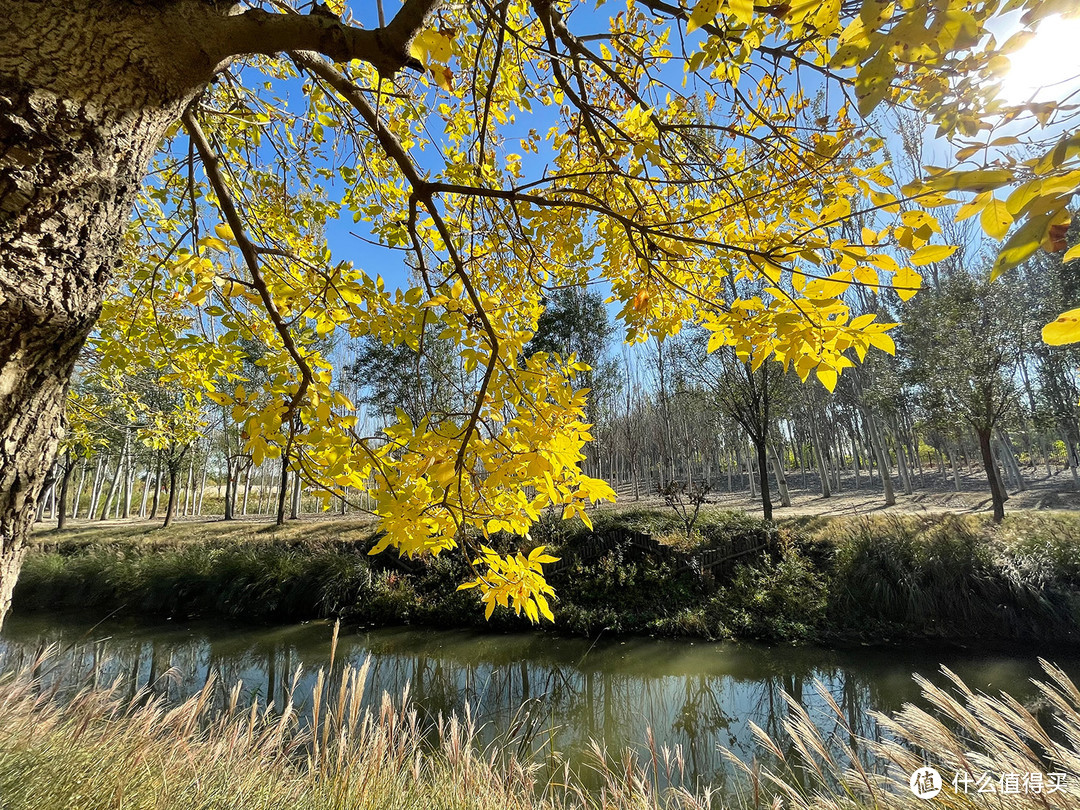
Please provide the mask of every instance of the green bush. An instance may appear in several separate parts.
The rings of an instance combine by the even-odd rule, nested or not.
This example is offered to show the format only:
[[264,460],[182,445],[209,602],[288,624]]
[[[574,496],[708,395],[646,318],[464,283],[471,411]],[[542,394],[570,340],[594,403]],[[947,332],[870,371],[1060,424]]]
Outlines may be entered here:
[[717,629],[717,634],[771,641],[794,641],[812,639],[823,626],[826,612],[828,585],[826,578],[794,548],[786,547],[777,558],[766,557],[756,563],[738,567],[730,585],[722,588],[710,599],[706,608],[706,622]]

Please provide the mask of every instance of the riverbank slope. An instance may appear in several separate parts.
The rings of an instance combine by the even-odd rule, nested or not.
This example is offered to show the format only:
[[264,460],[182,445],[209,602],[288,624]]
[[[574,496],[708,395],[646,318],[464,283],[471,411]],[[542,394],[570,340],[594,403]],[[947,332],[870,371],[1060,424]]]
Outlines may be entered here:
[[[967,645],[1080,644],[1080,514],[1045,510],[1012,513],[999,528],[977,515],[934,514],[873,517],[802,517],[770,525],[744,514],[716,510],[704,512],[688,538],[672,512],[640,510],[599,514],[593,533],[577,522],[544,522],[533,535],[562,560],[548,576],[558,593],[554,631],[578,634],[627,633],[682,637],[843,644],[930,642]],[[82,525],[65,532],[37,532],[15,595],[14,610],[71,609],[180,617],[225,617],[256,622],[280,622],[332,616],[357,625],[419,624],[440,627],[526,628],[528,623],[504,610],[486,622],[474,592],[456,590],[471,574],[458,555],[422,561],[401,560],[392,554],[367,555],[375,540],[370,522],[338,519],[298,522],[279,527],[243,521],[182,523],[166,530],[144,524]],[[742,553],[725,566],[702,570],[702,563]]]

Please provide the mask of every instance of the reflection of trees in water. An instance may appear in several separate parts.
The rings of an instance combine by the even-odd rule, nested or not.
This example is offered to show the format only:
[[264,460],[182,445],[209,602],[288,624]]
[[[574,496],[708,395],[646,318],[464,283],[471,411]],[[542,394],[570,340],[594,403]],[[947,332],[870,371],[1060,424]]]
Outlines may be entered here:
[[[686,768],[681,778],[690,784],[726,783],[730,771],[717,747],[723,745],[744,759],[762,756],[749,728],[751,720],[780,740],[786,707],[781,693],[785,691],[811,707],[818,696],[806,687],[814,676],[821,678],[849,713],[858,734],[874,731],[865,711],[870,687],[845,670],[767,673],[656,675],[577,665],[577,661],[484,660],[476,655],[457,658],[414,651],[397,655],[384,647],[372,657],[365,694],[368,704],[379,702],[384,692],[397,699],[408,687],[411,701],[432,729],[439,718],[469,712],[476,722],[481,746],[497,741],[523,750],[551,746],[574,759],[583,755],[594,739],[614,754],[629,744],[641,750],[650,730],[657,748],[681,749]],[[328,643],[319,649],[256,633],[245,635],[168,634],[152,638],[111,636],[83,646],[66,645],[50,663],[52,670],[84,685],[95,671],[98,683],[107,684],[122,676],[129,696],[147,687],[151,695],[177,702],[199,691],[213,677],[216,708],[226,707],[234,684],[242,681],[241,706],[256,700],[281,712],[299,663],[306,667],[292,698],[301,712],[309,709],[316,670],[328,664]],[[28,665],[43,647],[40,638],[8,643],[2,654],[5,670]],[[334,672],[339,675],[345,662],[357,666],[372,652],[359,643],[349,650],[346,638]]]
[[[552,746],[576,762],[596,739],[613,755],[629,744],[643,752],[650,729],[657,749],[680,747],[685,768],[682,783],[724,785],[732,772],[717,747],[726,747],[742,760],[774,765],[753,737],[751,722],[779,741],[786,756],[799,760],[783,728],[790,711],[783,693],[793,696],[805,708],[829,745],[858,747],[857,737],[879,738],[880,733],[868,710],[899,708],[900,702],[917,697],[917,688],[893,667],[850,665],[827,653],[753,650],[725,651],[680,660],[680,646],[642,642],[622,655],[564,642],[538,643],[527,638],[473,637],[402,632],[342,637],[331,681],[349,664],[357,667],[370,655],[365,701],[378,705],[384,692],[398,699],[409,686],[411,701],[431,729],[441,717],[469,712],[476,722],[481,746],[496,742],[520,752]],[[232,684],[242,680],[241,705],[255,700],[280,712],[289,693],[301,714],[310,708],[315,672],[329,663],[329,631],[321,626],[260,631],[96,631],[76,646],[63,636],[61,651],[47,663],[42,682],[66,676],[70,685],[107,684],[122,676],[130,693],[149,686],[152,694],[175,702],[194,694],[213,676],[219,685],[214,698],[219,707],[226,706]],[[40,629],[22,634],[6,629],[0,660],[5,671],[29,666],[58,632]],[[813,686],[818,680],[840,709],[839,717]],[[305,671],[292,692],[296,668],[303,662]]]

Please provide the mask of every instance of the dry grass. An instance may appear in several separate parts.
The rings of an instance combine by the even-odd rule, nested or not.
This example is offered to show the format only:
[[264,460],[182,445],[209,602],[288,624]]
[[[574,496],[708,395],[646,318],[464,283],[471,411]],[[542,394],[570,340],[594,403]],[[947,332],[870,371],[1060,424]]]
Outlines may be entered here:
[[227,521],[216,518],[182,518],[168,528],[162,528],[159,521],[75,521],[61,533],[40,523],[31,538],[33,546],[46,550],[60,548],[73,551],[88,546],[119,544],[127,546],[142,546],[152,549],[213,543],[218,544],[273,543],[312,545],[360,543],[368,539],[374,531],[374,520],[368,517],[331,517],[327,516],[286,522],[282,527],[265,518],[249,518]]
[[[931,707],[929,712],[909,704],[893,717],[876,714],[875,718],[886,733],[886,742],[860,739],[850,732],[844,712],[819,683],[818,691],[828,705],[840,732],[826,739],[801,707],[789,698],[790,717],[783,725],[796,753],[755,726],[754,730],[762,746],[781,764],[773,769],[754,769],[728,753],[728,758],[751,782],[755,792],[773,791],[795,810],[861,810],[865,808],[904,810],[932,807],[959,810],[1001,809],[1018,810],[1080,807],[1080,692],[1063,671],[1041,660],[1049,680],[1035,681],[1049,709],[1051,721],[1045,725],[1028,709],[1006,694],[995,697],[972,691],[954,673],[942,668],[955,687],[951,692],[939,688],[920,676],[915,677]],[[909,787],[909,775],[928,764],[943,776],[943,790],[932,802],[916,797]],[[1023,775],[1038,774],[1044,789],[1038,792],[1023,784]],[[1005,793],[1005,774],[1018,775],[1017,791]],[[1063,788],[1050,792],[1051,774],[1064,774]],[[874,760],[888,765],[884,772],[872,771],[865,763]],[[990,784],[996,792],[977,790]],[[987,773],[991,778],[987,784],[980,781]]]
[[[994,698],[973,692],[948,671],[955,688],[948,692],[920,680],[931,711],[908,707],[895,716],[877,718],[893,739],[886,742],[858,739],[847,726],[844,712],[820,686],[840,730],[827,739],[799,705],[791,700],[785,740],[775,740],[756,730],[770,768],[728,757],[745,779],[735,797],[711,790],[661,789],[657,786],[680,781],[681,751],[650,749],[643,762],[628,752],[613,758],[595,746],[590,789],[553,753],[545,764],[522,755],[511,739],[480,752],[475,742],[476,730],[469,717],[441,719],[434,729],[423,729],[405,694],[398,702],[384,694],[375,709],[364,703],[367,667],[335,669],[331,653],[331,677],[318,673],[311,716],[301,721],[289,700],[283,714],[241,707],[242,684],[233,687],[225,710],[212,710],[219,685],[211,683],[185,703],[171,708],[147,693],[125,698],[119,684],[65,694],[47,674],[49,657],[0,683],[0,802],[5,810],[270,810],[421,809],[450,810],[712,810],[719,808],[796,808],[800,810],[908,810],[931,807],[1025,810],[1080,807],[1080,690],[1059,670],[1044,662],[1048,680],[1039,684],[1051,721],[1047,726],[1009,696]],[[929,762],[951,780],[952,773],[1068,773],[1064,791],[1008,795],[943,792],[931,803],[918,799],[907,789],[908,774]]]

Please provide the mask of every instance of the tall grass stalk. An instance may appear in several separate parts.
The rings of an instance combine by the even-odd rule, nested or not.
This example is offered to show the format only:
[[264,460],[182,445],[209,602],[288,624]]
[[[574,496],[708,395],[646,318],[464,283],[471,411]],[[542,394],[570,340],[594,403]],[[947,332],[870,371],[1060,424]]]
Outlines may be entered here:
[[[1046,725],[1007,693],[996,697],[971,690],[953,671],[941,669],[955,687],[951,693],[916,675],[930,711],[908,704],[894,716],[873,714],[884,734],[878,741],[857,737],[849,726],[845,713],[822,684],[816,685],[838,730],[826,738],[821,729],[825,724],[814,724],[799,704],[788,696],[789,716],[783,723],[785,734],[798,756],[786,754],[784,744],[754,725],[755,736],[777,765],[768,769],[745,763],[728,750],[723,753],[753,787],[754,794],[773,794],[794,810],[910,810],[932,808],[959,810],[1038,810],[1080,808],[1080,691],[1062,670],[1041,659],[1048,681],[1034,681],[1050,710],[1051,721]],[[942,775],[943,791],[931,800],[918,798],[910,788],[910,774],[925,766],[932,766]],[[1024,784],[1023,777],[1035,773],[1043,786],[1039,792]],[[1052,773],[1065,774],[1063,788],[1050,791]],[[1003,778],[1010,773],[1019,777],[1016,792],[1006,788]],[[882,769],[867,766],[872,761],[886,765]],[[994,792],[978,790],[993,785]]]
[[[385,693],[375,706],[363,702],[369,665],[343,665],[339,674],[319,672],[310,717],[302,722],[292,702],[299,673],[280,713],[241,704],[242,684],[233,686],[224,709],[213,709],[220,686],[211,679],[200,692],[176,707],[145,690],[132,698],[119,684],[63,691],[48,654],[0,683],[0,805],[6,810],[225,810],[332,810],[388,808],[407,810],[716,810],[723,808],[823,810],[884,810],[1006,808],[1080,808],[1080,691],[1062,671],[1043,661],[1048,681],[1037,684],[1051,720],[1047,726],[1010,696],[993,697],[972,691],[954,674],[944,669],[954,688],[949,692],[919,678],[930,711],[908,706],[893,717],[877,716],[885,740],[859,739],[848,726],[845,714],[822,685],[817,688],[835,719],[835,730],[827,736],[792,698],[782,740],[755,729],[764,757],[748,763],[725,751],[742,782],[725,793],[711,788],[662,787],[680,782],[685,763],[681,749],[658,747],[650,735],[642,757],[628,750],[615,757],[595,743],[587,766],[596,774],[590,788],[565,760],[542,766],[511,739],[480,749],[473,716],[438,718],[431,729],[422,725],[405,692],[397,701]],[[1056,792],[1004,794],[955,793],[949,786],[931,803],[917,798],[908,789],[908,774],[925,764],[936,766],[949,783],[953,774],[1066,773],[1065,788]]]

